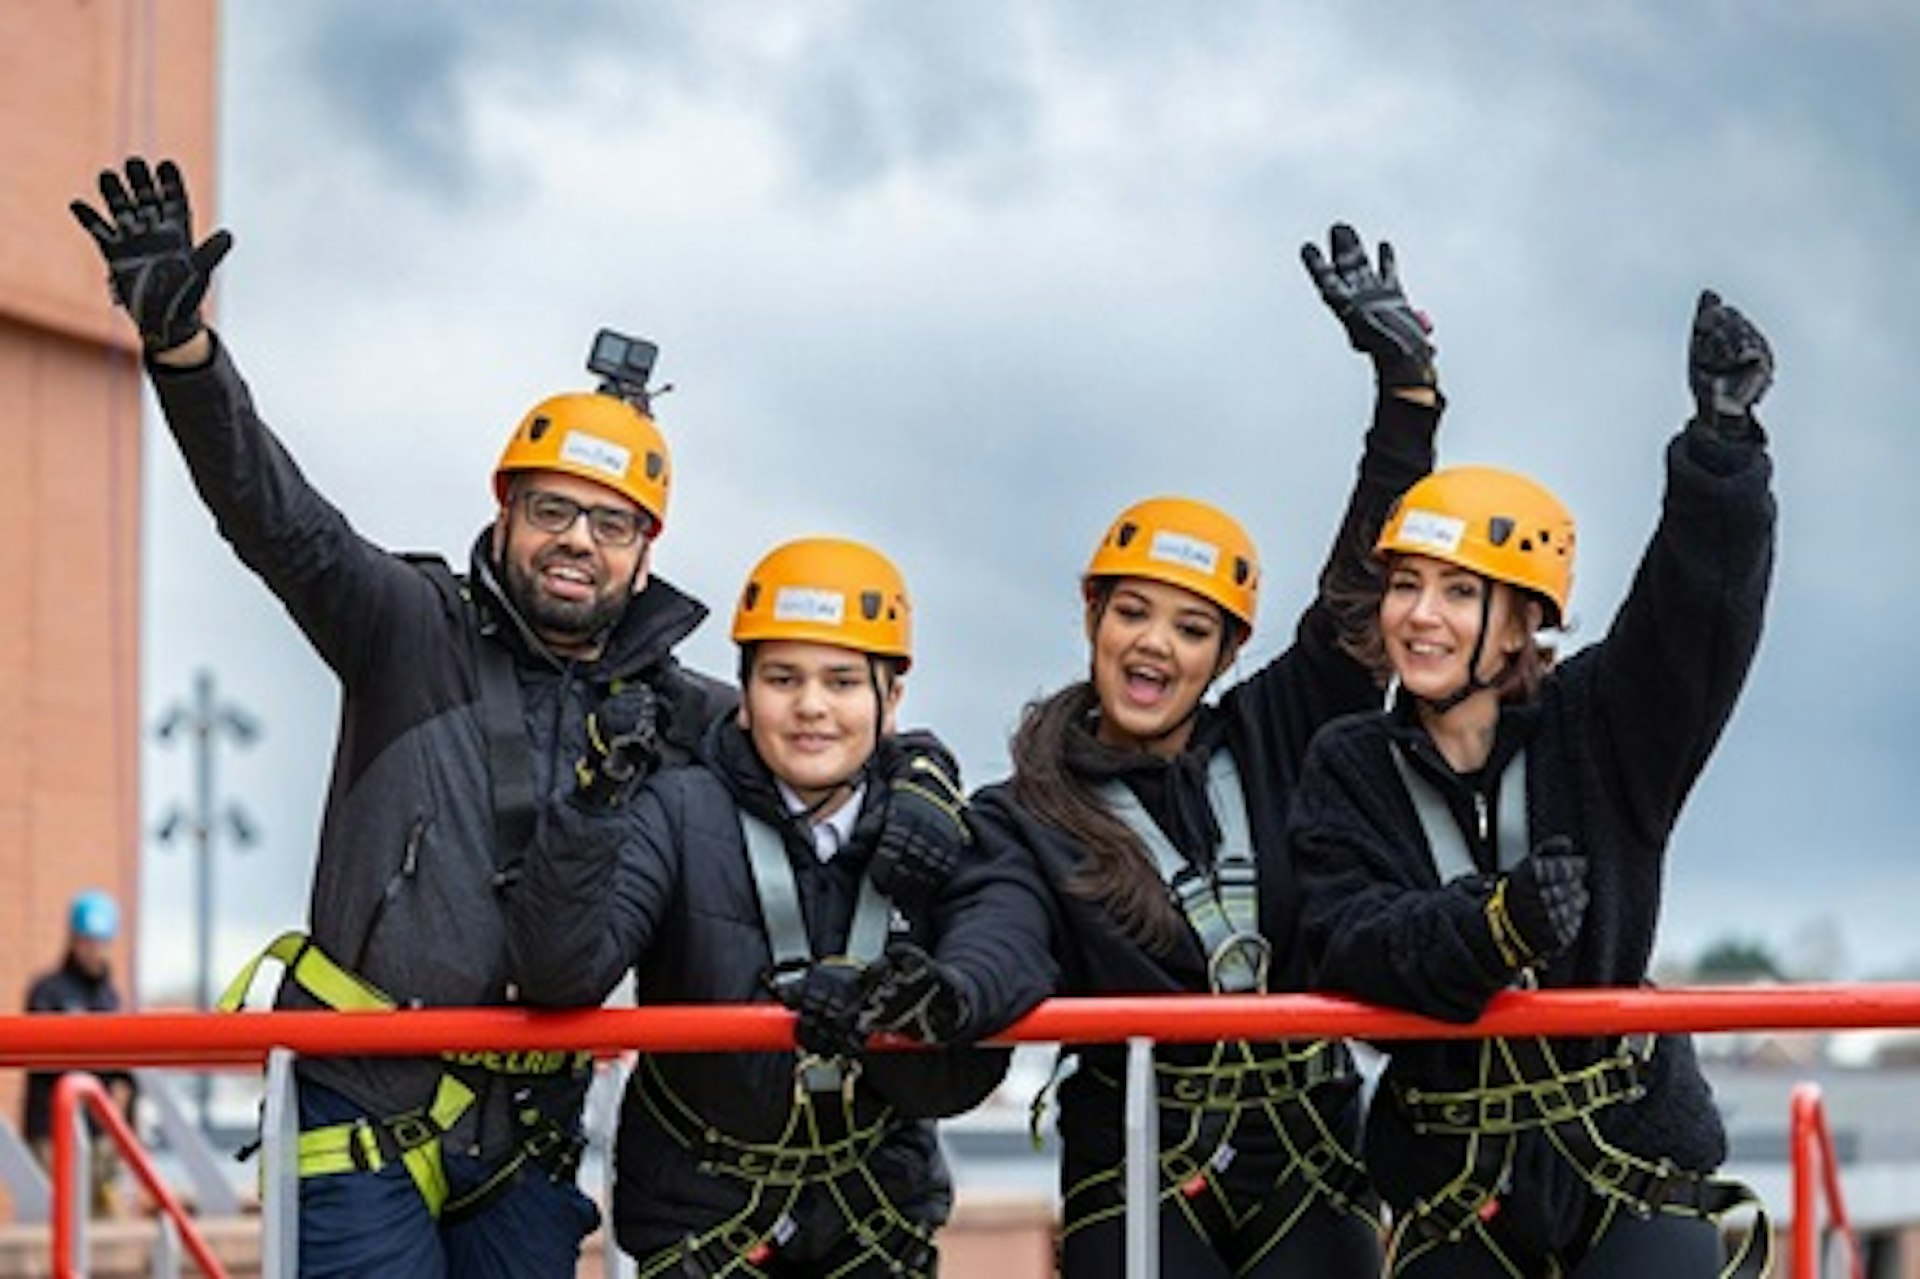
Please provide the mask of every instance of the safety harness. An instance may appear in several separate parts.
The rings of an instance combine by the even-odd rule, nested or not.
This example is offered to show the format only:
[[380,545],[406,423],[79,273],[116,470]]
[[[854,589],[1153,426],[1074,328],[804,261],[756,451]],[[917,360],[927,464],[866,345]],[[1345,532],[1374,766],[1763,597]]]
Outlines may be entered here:
[[[575,1124],[557,1122],[542,1105],[541,1090],[584,1078],[593,1068],[590,1053],[536,1050],[518,1053],[444,1053],[445,1069],[427,1106],[373,1119],[364,1117],[301,1132],[297,1167],[301,1177],[378,1171],[397,1159],[404,1164],[431,1217],[452,1222],[479,1211],[534,1167],[558,1181],[571,1179],[585,1143]],[[477,709],[485,736],[495,832],[493,886],[498,892],[512,885],[533,832],[537,800],[531,747],[526,736],[522,696],[511,651],[495,638],[502,623],[477,605],[470,586],[436,556],[402,556],[435,584],[450,607],[465,611],[479,631],[476,658],[480,697]],[[341,1012],[397,1009],[399,1002],[325,953],[306,933],[285,931],[246,964],[221,996],[220,1010],[239,1010],[262,962],[277,959],[292,982],[326,1008]],[[442,1156],[446,1136],[495,1083],[506,1083],[518,1139],[511,1155],[478,1186],[451,1197]]]
[[[1216,1042],[1199,1064],[1155,1061],[1157,1103],[1162,1119],[1179,1115],[1184,1127],[1159,1153],[1162,1202],[1176,1205],[1200,1235],[1209,1234],[1200,1214],[1209,1209],[1227,1221],[1236,1235],[1252,1234],[1262,1240],[1247,1265],[1274,1248],[1318,1197],[1380,1228],[1364,1168],[1322,1115],[1313,1093],[1324,1085],[1357,1078],[1349,1054],[1340,1041],[1323,1040],[1302,1044]],[[1207,795],[1222,835],[1208,869],[1182,857],[1128,787],[1113,779],[1096,788],[1101,801],[1141,842],[1205,951],[1210,991],[1227,994],[1267,992],[1272,947],[1259,930],[1257,865],[1244,791],[1232,752],[1221,748],[1208,761]],[[1222,1179],[1236,1156],[1235,1138],[1255,1119],[1264,1119],[1287,1163],[1258,1203],[1242,1208],[1232,1203]],[[1122,1168],[1099,1171],[1068,1188],[1067,1233],[1125,1212]],[[1091,1067],[1090,1076],[1123,1093],[1121,1080]]]
[[[1418,1135],[1457,1138],[1463,1145],[1463,1166],[1455,1176],[1395,1220],[1388,1246],[1390,1278],[1435,1247],[1473,1240],[1518,1278],[1525,1273],[1492,1236],[1488,1226],[1510,1181],[1519,1135],[1538,1131],[1606,1206],[1590,1242],[1597,1241],[1621,1211],[1646,1220],[1657,1212],[1715,1222],[1735,1209],[1750,1205],[1758,1211],[1752,1227],[1721,1273],[1723,1279],[1756,1279],[1771,1266],[1771,1230],[1763,1207],[1752,1189],[1737,1180],[1680,1169],[1667,1159],[1647,1159],[1605,1139],[1595,1120],[1601,1110],[1643,1099],[1657,1038],[1647,1033],[1619,1038],[1611,1052],[1585,1066],[1562,1068],[1550,1039],[1539,1037],[1482,1039],[1475,1087],[1441,1092],[1393,1083],[1393,1101]],[[1462,833],[1434,785],[1410,766],[1397,744],[1389,750],[1415,808],[1442,884],[1479,870]],[[1516,752],[1498,781],[1496,844],[1498,869],[1511,870],[1528,848],[1525,751]]]
[[[375,1119],[363,1118],[301,1131],[298,1141],[298,1172],[301,1177],[378,1171],[396,1160],[404,1165],[431,1216],[453,1222],[480,1210],[535,1166],[557,1181],[572,1177],[584,1142],[579,1133],[550,1119],[538,1103],[539,1082],[581,1078],[591,1070],[591,1053],[537,1050],[523,1053],[444,1053],[446,1067],[427,1106]],[[390,1011],[400,1007],[389,995],[337,963],[303,932],[289,931],[279,935],[245,965],[222,994],[217,1008],[230,1012],[241,1008],[262,962],[278,960],[290,980],[324,1006],[338,1012]],[[520,1138],[512,1154],[480,1184],[452,1198],[442,1157],[445,1137],[473,1107],[490,1077],[516,1079],[510,1101]]]
[[[781,1134],[770,1142],[750,1142],[726,1134],[676,1095],[654,1057],[642,1056],[635,1090],[656,1125],[696,1158],[701,1173],[738,1182],[747,1192],[747,1202],[729,1218],[641,1262],[640,1279],[669,1275],[740,1279],[767,1275],[775,1255],[800,1229],[796,1210],[803,1194],[813,1189],[833,1204],[864,1251],[857,1260],[876,1259],[905,1279],[931,1277],[935,1257],[931,1227],[908,1217],[897,1208],[872,1171],[871,1159],[897,1125],[892,1108],[883,1106],[865,1124],[857,1121],[855,1100],[859,1063],[796,1052],[792,1099]],[[806,926],[794,873],[780,830],[743,810],[739,818],[773,964],[769,977],[776,987],[801,979],[816,957]],[[885,897],[863,876],[843,956],[831,957],[863,965],[882,954],[893,912]]]

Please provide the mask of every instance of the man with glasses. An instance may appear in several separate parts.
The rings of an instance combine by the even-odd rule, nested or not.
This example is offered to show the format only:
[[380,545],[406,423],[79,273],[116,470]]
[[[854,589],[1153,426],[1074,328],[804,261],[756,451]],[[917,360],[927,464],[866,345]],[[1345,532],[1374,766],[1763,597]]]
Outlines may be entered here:
[[[476,540],[465,576],[438,559],[395,555],[370,544],[305,478],[258,414],[225,344],[200,322],[200,302],[232,239],[223,230],[195,244],[185,186],[175,165],[134,159],[100,177],[105,214],[78,200],[72,210],[104,255],[114,296],[139,328],[151,382],[200,495],[235,551],[277,596],[342,685],[341,723],[310,900],[308,933],[285,933],[264,952],[286,966],[277,1001],[284,1008],[498,1005],[516,1001],[506,976],[503,914],[538,807],[594,775],[600,787],[630,787],[662,765],[686,760],[704,724],[733,704],[732,690],[681,669],[671,651],[705,617],[704,607],[649,572],[650,552],[664,525],[672,469],[665,441],[647,410],[644,376],[542,401],[515,428],[493,477],[498,513]],[[570,1276],[597,1212],[574,1185],[579,1112],[592,1063],[581,1054],[503,1051],[420,1059],[308,1057],[299,1062],[301,1275]],[[224,1002],[243,999],[252,964]]]

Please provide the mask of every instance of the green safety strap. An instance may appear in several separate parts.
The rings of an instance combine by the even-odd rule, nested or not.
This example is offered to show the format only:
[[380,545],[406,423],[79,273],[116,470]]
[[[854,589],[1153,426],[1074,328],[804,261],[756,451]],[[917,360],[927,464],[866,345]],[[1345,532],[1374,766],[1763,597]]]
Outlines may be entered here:
[[[796,881],[781,831],[765,821],[741,809],[738,815],[776,976],[804,969],[816,959],[813,943],[807,930]],[[847,959],[864,965],[882,954],[891,922],[891,908],[869,876],[863,875],[843,955]],[[822,1092],[842,1088],[846,1075],[839,1064],[801,1053],[801,1079],[809,1091]]]
[[295,983],[326,1007],[342,1012],[389,1011],[397,1007],[396,1001],[367,981],[336,963],[303,931],[290,930],[280,934],[244,966],[223,992],[216,1006],[219,1011],[232,1012],[241,1009],[261,964],[269,958],[278,960]]
[[1208,960],[1209,984],[1216,993],[1244,993],[1265,991],[1271,950],[1258,928],[1257,870],[1243,785],[1230,750],[1216,750],[1207,763],[1209,802],[1221,833],[1210,872],[1195,866],[1178,852],[1129,787],[1115,778],[1095,788],[1106,808],[1142,842],[1200,941]]
[[[1397,743],[1388,749],[1426,837],[1439,881],[1444,884],[1480,870],[1444,799],[1431,782],[1414,770]],[[1509,761],[1498,782],[1496,849],[1499,870],[1509,870],[1520,861],[1530,847],[1526,807],[1527,777],[1526,752],[1521,750]]]
[[449,1194],[442,1156],[442,1138],[474,1102],[475,1092],[451,1075],[442,1076],[432,1103],[425,1112],[415,1111],[374,1122],[363,1118],[301,1132],[298,1142],[298,1172],[301,1177],[356,1172],[376,1172],[385,1166],[391,1154],[402,1162],[431,1215],[437,1218]]

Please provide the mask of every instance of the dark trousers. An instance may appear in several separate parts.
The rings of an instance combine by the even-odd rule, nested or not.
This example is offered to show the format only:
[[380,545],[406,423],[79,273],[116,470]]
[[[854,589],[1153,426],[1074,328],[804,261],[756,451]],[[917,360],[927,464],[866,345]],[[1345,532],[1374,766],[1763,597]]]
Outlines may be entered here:
[[[1232,1238],[1217,1245],[1176,1205],[1163,1206],[1160,1217],[1160,1273],[1172,1279],[1279,1279],[1283,1276],[1313,1276],[1317,1279],[1373,1279],[1380,1274],[1381,1250],[1377,1234],[1362,1220],[1317,1200],[1278,1239]],[[1061,1264],[1062,1279],[1112,1279],[1125,1273],[1125,1217],[1117,1215],[1076,1228],[1063,1240]]]
[[1559,1267],[1549,1258],[1511,1257],[1504,1261],[1485,1245],[1472,1239],[1430,1250],[1397,1272],[1397,1279],[1515,1279],[1557,1275],[1572,1279],[1716,1279],[1724,1262],[1718,1226],[1703,1218],[1660,1215],[1644,1220],[1621,1212],[1613,1213],[1592,1249],[1569,1265]]
[[[532,1165],[507,1189],[458,1222],[438,1222],[430,1214],[405,1166],[396,1160],[375,1172],[323,1174],[300,1179],[299,1273],[307,1279],[355,1279],[390,1276],[412,1279],[539,1279],[574,1279],[582,1239],[596,1227],[599,1212],[571,1181],[557,1182]],[[302,1130],[350,1121],[364,1113],[332,1091],[304,1083],[298,1085]],[[444,1160],[450,1194],[455,1197],[485,1181],[494,1165],[449,1153]]]

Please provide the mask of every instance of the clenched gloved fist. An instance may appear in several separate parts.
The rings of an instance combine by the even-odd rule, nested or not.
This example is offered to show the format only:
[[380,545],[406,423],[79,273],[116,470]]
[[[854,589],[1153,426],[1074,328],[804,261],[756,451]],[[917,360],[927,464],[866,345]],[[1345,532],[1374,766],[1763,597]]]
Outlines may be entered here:
[[1773,381],[1774,359],[1766,338],[1737,308],[1727,304],[1712,290],[1701,291],[1690,335],[1688,369],[1689,384],[1696,402],[1696,417],[1701,426],[1722,438],[1735,441],[1753,440],[1759,431],[1751,412]]
[[923,949],[907,941],[890,944],[882,958],[867,967],[862,978],[862,999],[858,1024],[863,1039],[873,1033],[885,1032],[903,1035],[929,1045],[949,1045],[969,1014],[967,1002],[950,968],[932,959]]
[[1410,305],[1400,285],[1392,244],[1381,241],[1376,271],[1353,227],[1341,222],[1330,229],[1331,264],[1313,243],[1302,245],[1302,260],[1327,305],[1346,328],[1351,346],[1372,358],[1381,388],[1435,387],[1434,348],[1428,337],[1430,322]]
[[1498,947],[1515,969],[1542,963],[1563,951],[1576,939],[1591,897],[1586,881],[1588,861],[1564,835],[1545,838],[1498,882],[1485,910]]
[[874,885],[910,918],[920,918],[953,873],[972,838],[965,819],[966,801],[959,787],[951,761],[942,750],[931,749],[904,754],[889,776],[884,822],[869,869]]
[[863,994],[863,968],[846,959],[829,959],[812,962],[803,971],[775,983],[774,990],[781,1001],[798,1015],[795,1033],[800,1047],[808,1053],[828,1058],[857,1056],[864,1048],[867,1032],[859,1026]]
[[649,686],[637,683],[618,686],[587,718],[588,753],[576,762],[576,798],[588,807],[607,808],[623,804],[659,761],[660,751],[658,698]]
[[188,195],[176,165],[162,160],[155,175],[142,157],[127,160],[125,181],[111,169],[100,174],[99,185],[110,221],[82,200],[69,205],[80,225],[92,235],[108,265],[113,296],[135,322],[147,350],[154,353],[178,347],[202,331],[200,310],[214,270],[232,247],[232,236],[223,229],[194,245]]

